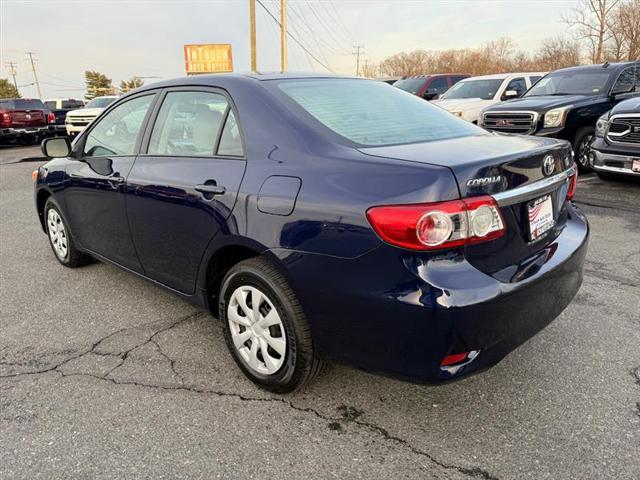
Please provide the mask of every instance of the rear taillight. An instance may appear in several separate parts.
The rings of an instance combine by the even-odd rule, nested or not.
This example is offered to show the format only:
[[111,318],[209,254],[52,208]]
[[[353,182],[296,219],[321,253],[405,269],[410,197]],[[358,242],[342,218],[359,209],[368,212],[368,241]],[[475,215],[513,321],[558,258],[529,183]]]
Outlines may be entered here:
[[4,112],[0,113],[0,125],[7,127],[11,126],[12,120],[11,113],[7,112]]
[[55,124],[56,120],[55,115],[53,112],[49,112],[47,116],[47,120],[49,124]]
[[416,250],[437,250],[493,240],[505,234],[504,220],[497,204],[491,196],[481,196],[460,200],[426,204],[396,205],[373,207],[367,211],[367,217],[374,230],[386,242],[396,246]]
[[574,173],[569,178],[569,186],[568,186],[566,199],[568,200],[572,200],[574,196],[577,185],[578,171],[577,165],[574,163],[573,167]]

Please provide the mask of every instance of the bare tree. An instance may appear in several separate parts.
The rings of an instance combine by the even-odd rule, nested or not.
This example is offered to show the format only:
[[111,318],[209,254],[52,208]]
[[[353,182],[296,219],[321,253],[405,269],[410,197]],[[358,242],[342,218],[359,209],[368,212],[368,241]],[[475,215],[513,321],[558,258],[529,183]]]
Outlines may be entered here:
[[581,59],[580,48],[578,42],[561,36],[550,38],[543,40],[542,44],[535,55],[533,63],[536,69],[544,71],[550,71],[579,64]]
[[591,57],[592,63],[600,63],[604,60],[605,44],[611,36],[610,26],[608,20],[610,15],[620,0],[581,0],[579,4],[575,7],[569,15],[563,15],[563,20],[568,26],[576,28],[579,38],[588,40],[590,43]]
[[410,76],[429,73],[430,61],[429,53],[423,50],[417,50],[410,52],[402,52],[389,57],[381,62],[378,67],[381,75],[398,76]]
[[640,60],[640,0],[627,0],[620,3],[611,16],[609,23],[609,28],[611,32],[611,39],[609,43],[609,56],[615,60]]

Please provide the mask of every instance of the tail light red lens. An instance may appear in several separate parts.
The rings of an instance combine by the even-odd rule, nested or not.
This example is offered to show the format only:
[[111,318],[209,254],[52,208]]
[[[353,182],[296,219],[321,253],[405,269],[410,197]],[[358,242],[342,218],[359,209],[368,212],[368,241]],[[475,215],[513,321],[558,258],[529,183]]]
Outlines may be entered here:
[[448,355],[442,360],[441,365],[442,366],[448,366],[463,362],[463,361],[467,359],[469,352],[461,352],[463,353],[451,354],[453,355]]
[[462,200],[425,204],[378,206],[370,208],[367,212],[367,217],[374,230],[386,242],[396,246],[414,250],[433,250],[450,248],[468,244],[488,241],[501,237],[505,232],[504,220],[497,204],[491,196],[482,196]]
[[55,124],[56,120],[55,115],[53,112],[49,112],[47,118],[48,123],[51,124]]
[[566,199],[568,200],[572,200],[574,196],[577,185],[578,173],[578,169],[576,164],[574,162],[574,171],[573,175],[569,178],[569,185],[568,187]]
[[7,112],[3,112],[1,113],[0,114],[0,125],[6,127],[7,127],[11,126],[12,120],[11,113]]

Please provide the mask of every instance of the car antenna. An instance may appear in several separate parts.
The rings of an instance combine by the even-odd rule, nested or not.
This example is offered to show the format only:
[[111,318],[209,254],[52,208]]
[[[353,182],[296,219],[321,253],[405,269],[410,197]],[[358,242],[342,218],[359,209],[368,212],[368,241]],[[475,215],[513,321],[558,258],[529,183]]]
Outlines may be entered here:
[[606,61],[602,66],[602,68],[606,68],[609,67],[610,64],[609,61]]

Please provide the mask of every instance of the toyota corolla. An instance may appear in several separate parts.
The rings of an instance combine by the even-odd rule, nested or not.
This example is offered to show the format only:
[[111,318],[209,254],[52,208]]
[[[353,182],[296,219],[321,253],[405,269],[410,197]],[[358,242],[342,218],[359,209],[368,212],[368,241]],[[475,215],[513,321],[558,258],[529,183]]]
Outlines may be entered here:
[[504,135],[483,130],[395,87],[363,79],[301,75],[229,75],[191,77],[145,86],[111,104],[71,145],[65,137],[45,140],[42,151],[52,159],[34,172],[37,214],[57,260],[66,267],[79,267],[95,259],[112,263],[212,312],[222,322],[225,339],[234,360],[247,377],[262,387],[277,392],[291,392],[313,377],[327,359],[414,381],[435,383],[456,379],[490,367],[557,317],[569,304],[581,285],[588,235],[588,222],[572,202],[577,176],[569,143],[557,139]]

